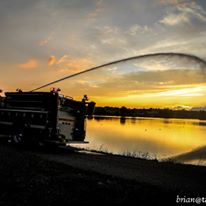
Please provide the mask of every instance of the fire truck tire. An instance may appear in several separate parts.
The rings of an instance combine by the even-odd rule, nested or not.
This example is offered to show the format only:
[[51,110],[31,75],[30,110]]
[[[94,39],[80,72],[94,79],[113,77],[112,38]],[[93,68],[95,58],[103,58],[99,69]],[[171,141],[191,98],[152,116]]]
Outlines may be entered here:
[[22,144],[24,141],[24,137],[23,130],[19,130],[21,129],[14,131],[15,132],[11,135],[11,139],[12,143],[18,144]]
[[23,142],[22,138],[22,134],[20,133],[18,134],[14,134],[12,137],[13,142],[17,144],[19,144]]
[[23,123],[25,124],[15,124],[13,127],[13,134],[11,136],[11,142],[15,144],[24,144],[26,139],[25,140],[25,135],[26,131],[28,128],[29,124]]

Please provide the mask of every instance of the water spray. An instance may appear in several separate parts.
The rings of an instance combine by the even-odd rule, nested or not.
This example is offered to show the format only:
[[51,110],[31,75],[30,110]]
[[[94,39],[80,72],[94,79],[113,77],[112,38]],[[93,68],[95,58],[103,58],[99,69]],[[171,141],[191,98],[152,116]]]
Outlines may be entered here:
[[135,60],[142,59],[150,57],[150,58],[153,57],[176,57],[187,58],[196,62],[200,65],[201,69],[202,68],[204,67],[206,70],[206,61],[194,55],[182,53],[175,53],[169,52],[171,53],[154,53],[142,55],[135,56],[122,59],[110,62],[97,66],[81,71],[64,77],[53,81],[38,87],[32,90],[31,91],[31,92],[36,91],[40,89],[44,88],[53,84],[63,81],[67,79],[72,78],[79,75],[93,71],[98,69],[116,64],[123,63],[123,62]]

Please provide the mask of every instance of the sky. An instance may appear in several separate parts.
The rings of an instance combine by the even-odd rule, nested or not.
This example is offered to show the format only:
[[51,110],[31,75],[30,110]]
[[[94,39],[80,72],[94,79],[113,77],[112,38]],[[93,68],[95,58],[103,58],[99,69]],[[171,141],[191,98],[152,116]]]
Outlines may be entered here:
[[[79,0],[0,0],[0,79],[0,88],[5,91],[14,91],[18,88],[27,91],[62,77],[109,62],[128,57],[153,53],[185,53],[206,60],[206,0],[200,0]],[[168,55],[170,56],[158,56],[130,61],[97,70],[54,85],[61,88],[63,94],[79,99],[85,94],[99,105],[138,107],[160,107],[179,108],[204,107],[206,96],[206,66],[193,58]],[[49,91],[49,86],[42,91]]]

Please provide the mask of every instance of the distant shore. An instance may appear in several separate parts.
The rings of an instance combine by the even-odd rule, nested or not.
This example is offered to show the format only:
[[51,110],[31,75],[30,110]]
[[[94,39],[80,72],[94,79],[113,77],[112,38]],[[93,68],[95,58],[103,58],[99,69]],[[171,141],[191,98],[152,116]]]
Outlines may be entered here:
[[187,119],[193,119],[206,120],[206,111],[198,111],[188,110],[180,109],[182,110],[163,109],[156,108],[142,109],[122,107],[112,107],[106,106],[104,107],[95,107],[94,115],[114,116],[125,117],[144,117],[163,118],[168,118]]

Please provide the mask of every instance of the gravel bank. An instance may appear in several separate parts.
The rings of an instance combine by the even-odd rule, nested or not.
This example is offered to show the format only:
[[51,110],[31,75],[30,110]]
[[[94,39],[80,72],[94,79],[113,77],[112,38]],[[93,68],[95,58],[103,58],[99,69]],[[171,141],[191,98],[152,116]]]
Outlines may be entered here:
[[[0,205],[67,205],[71,203],[90,203],[101,204],[116,203],[125,204],[132,203],[136,205],[146,205],[147,202],[153,205],[175,205],[177,195],[198,195],[205,194],[205,180],[206,168],[191,166],[184,166],[167,163],[168,164],[161,164],[157,162],[144,160],[131,160],[131,158],[127,158],[87,154],[82,154],[65,151],[55,151],[55,154],[51,154],[51,151],[42,152],[42,151],[31,151],[5,144],[0,144]],[[168,184],[172,183],[170,188],[167,184],[157,184],[165,179],[165,175],[160,179],[161,173],[158,181],[151,181],[155,175],[154,170],[160,166],[165,173],[172,171],[169,176],[173,178]],[[186,177],[183,182],[183,187],[176,187],[179,183],[184,176]],[[150,172],[150,178],[143,178],[144,174],[140,175],[144,170],[147,177]],[[193,178],[189,184],[185,185],[185,181]],[[187,187],[192,182],[197,182],[198,184],[191,185]],[[133,167],[133,174],[131,179],[131,171]],[[117,171],[122,169],[122,172],[118,173]],[[127,171],[127,166],[130,169]]]

